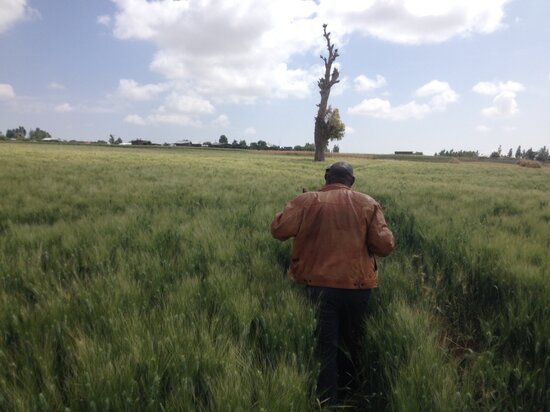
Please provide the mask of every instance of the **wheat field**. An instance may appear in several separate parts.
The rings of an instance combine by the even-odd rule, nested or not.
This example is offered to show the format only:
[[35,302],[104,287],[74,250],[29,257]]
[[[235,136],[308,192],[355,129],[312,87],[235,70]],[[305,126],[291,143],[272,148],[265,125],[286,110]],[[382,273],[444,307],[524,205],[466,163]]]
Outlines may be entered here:
[[[322,409],[312,394],[318,367],[313,354],[315,313],[299,287],[286,279],[291,243],[272,240],[269,229],[272,216],[303,189],[320,188],[326,163],[315,163],[308,157],[213,149],[137,148],[1,143],[0,152],[0,411],[98,410],[301,411]],[[439,163],[349,158],[356,171],[356,190],[368,193],[381,202],[399,248],[380,263],[380,288],[373,294],[361,368],[363,386],[354,398],[354,405],[375,410],[408,411],[548,410],[550,403],[550,296],[548,282],[550,259],[550,169],[486,163]]]

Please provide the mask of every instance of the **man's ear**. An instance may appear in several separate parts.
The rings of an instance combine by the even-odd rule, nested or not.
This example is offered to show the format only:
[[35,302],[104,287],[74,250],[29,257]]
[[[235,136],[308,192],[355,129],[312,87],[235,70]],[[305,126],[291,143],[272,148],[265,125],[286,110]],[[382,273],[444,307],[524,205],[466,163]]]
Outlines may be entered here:
[[351,181],[350,179],[351,182],[350,187],[353,186],[353,185],[355,181],[355,177],[353,176],[351,176]]

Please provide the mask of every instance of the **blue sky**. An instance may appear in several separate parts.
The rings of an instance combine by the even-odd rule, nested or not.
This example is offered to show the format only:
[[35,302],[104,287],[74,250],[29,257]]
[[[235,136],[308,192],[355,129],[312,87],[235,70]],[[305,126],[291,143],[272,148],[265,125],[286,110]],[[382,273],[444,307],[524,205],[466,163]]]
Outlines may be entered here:
[[215,141],[223,133],[231,140],[266,141],[273,144],[292,146],[313,141],[314,118],[319,95],[315,84],[323,69],[319,54],[323,52],[322,24],[326,22],[341,56],[337,59],[342,81],[333,88],[329,104],[338,108],[348,131],[339,145],[342,152],[390,153],[396,150],[413,150],[431,154],[442,149],[477,150],[486,155],[502,144],[503,151],[519,146],[537,148],[550,145],[550,2],[543,0],[328,0],[201,0],[93,0],[0,0],[0,131],[20,126],[45,129],[60,139],[106,140],[111,133],[127,141],[140,137],[161,143],[189,139],[196,142]]

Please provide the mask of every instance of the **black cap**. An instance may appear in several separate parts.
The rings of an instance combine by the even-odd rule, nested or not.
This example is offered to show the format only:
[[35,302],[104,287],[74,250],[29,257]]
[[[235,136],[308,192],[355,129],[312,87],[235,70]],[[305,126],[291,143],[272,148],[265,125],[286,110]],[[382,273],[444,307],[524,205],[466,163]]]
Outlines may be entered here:
[[326,173],[334,177],[349,177],[347,176],[353,177],[353,168],[349,163],[345,162],[336,162],[331,165],[326,169]]

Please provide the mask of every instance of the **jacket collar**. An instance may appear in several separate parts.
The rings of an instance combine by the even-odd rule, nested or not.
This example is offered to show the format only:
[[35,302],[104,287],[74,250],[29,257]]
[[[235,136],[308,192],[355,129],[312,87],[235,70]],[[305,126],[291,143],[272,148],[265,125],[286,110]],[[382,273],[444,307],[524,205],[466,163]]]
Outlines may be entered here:
[[319,190],[323,192],[328,191],[342,189],[351,190],[351,188],[343,184],[339,183],[335,183],[331,184],[326,184]]

